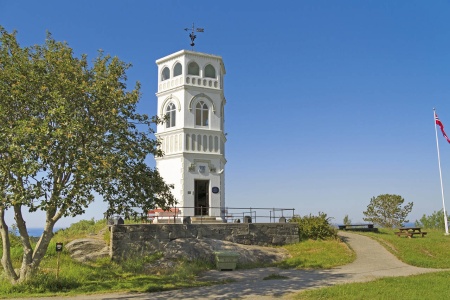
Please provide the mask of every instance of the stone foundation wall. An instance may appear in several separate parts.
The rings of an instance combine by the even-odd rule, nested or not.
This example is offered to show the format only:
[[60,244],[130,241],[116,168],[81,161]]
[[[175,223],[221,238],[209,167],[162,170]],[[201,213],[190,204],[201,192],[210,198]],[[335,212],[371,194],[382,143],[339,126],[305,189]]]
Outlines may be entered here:
[[120,260],[124,258],[135,256],[144,256],[163,249],[165,244],[172,240],[186,238],[207,238],[228,241],[241,244],[265,246],[291,244],[299,241],[299,233],[297,224],[285,223],[226,223],[222,224],[143,224],[121,225],[114,225],[110,227],[111,233],[111,243],[110,252],[112,260]]

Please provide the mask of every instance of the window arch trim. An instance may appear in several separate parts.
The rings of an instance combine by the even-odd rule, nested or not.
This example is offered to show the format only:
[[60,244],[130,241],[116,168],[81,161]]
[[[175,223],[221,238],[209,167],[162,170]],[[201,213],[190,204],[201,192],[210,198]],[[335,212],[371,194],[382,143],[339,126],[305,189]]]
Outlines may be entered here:
[[216,114],[216,108],[214,104],[214,103],[210,97],[203,93],[201,93],[192,97],[189,103],[189,111],[193,112],[192,111],[194,107],[195,109],[195,105],[200,99],[204,101],[208,106],[212,108],[213,113]]
[[181,105],[179,100],[176,96],[170,95],[166,98],[165,98],[160,108],[159,115],[164,117],[166,109],[169,103],[170,102],[174,102],[177,111],[180,112],[181,110]]

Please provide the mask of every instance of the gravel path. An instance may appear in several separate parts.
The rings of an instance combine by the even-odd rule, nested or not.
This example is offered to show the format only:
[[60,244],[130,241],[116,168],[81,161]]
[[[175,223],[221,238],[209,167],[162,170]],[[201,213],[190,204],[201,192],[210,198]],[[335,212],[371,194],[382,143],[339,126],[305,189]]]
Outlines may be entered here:
[[[308,289],[323,287],[341,283],[362,282],[373,280],[377,278],[391,276],[405,276],[423,273],[441,271],[437,269],[429,269],[410,266],[400,261],[377,242],[365,236],[344,232],[338,232],[341,237],[355,252],[357,257],[354,262],[344,266],[322,270],[289,270],[274,268],[262,268],[224,272],[214,270],[206,272],[202,278],[204,280],[211,280],[232,279],[236,282],[213,286],[161,292],[141,294],[122,293],[59,298],[61,297],[41,298],[51,300],[61,299],[70,300],[90,299],[115,300],[131,299],[136,300],[153,299],[237,299],[258,300],[280,298],[287,296],[292,293]],[[288,278],[276,280],[263,280],[263,278],[272,274],[278,274]]]

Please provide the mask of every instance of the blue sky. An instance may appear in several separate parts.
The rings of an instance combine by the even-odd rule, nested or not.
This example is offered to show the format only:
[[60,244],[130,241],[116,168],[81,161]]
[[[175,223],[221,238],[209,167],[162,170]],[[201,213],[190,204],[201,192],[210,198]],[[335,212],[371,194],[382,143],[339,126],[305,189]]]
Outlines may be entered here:
[[[9,31],[18,30],[18,41],[24,46],[43,43],[48,29],[56,40],[66,40],[78,56],[85,53],[93,60],[99,48],[134,65],[128,72],[129,88],[140,80],[143,94],[139,108],[140,113],[156,114],[157,70],[155,60],[182,49],[191,49],[186,26],[204,27],[205,32],[197,34],[195,51],[221,55],[225,64],[226,129],[228,140],[226,147],[226,205],[232,207],[276,207],[295,208],[297,215],[325,212],[339,224],[347,213],[354,223],[360,222],[371,197],[386,193],[398,194],[415,204],[409,219],[413,221],[442,208],[433,115],[434,106],[450,134],[450,23],[449,19],[450,5],[448,1],[258,1],[10,1],[0,0],[0,24]],[[439,135],[445,191],[450,191],[450,145]],[[63,220],[56,226],[65,226],[80,218],[101,218],[104,205],[96,201],[83,217]],[[43,217],[33,214],[26,223],[31,227],[43,227]]]

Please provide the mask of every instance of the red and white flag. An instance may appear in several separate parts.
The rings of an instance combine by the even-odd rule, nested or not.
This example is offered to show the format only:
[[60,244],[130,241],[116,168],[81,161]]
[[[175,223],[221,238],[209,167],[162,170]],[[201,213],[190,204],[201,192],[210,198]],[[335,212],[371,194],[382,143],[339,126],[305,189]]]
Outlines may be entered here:
[[443,135],[446,139],[448,143],[450,143],[450,139],[449,138],[445,132],[444,130],[444,126],[440,120],[439,119],[436,113],[435,114],[435,121],[436,123],[440,128]]

